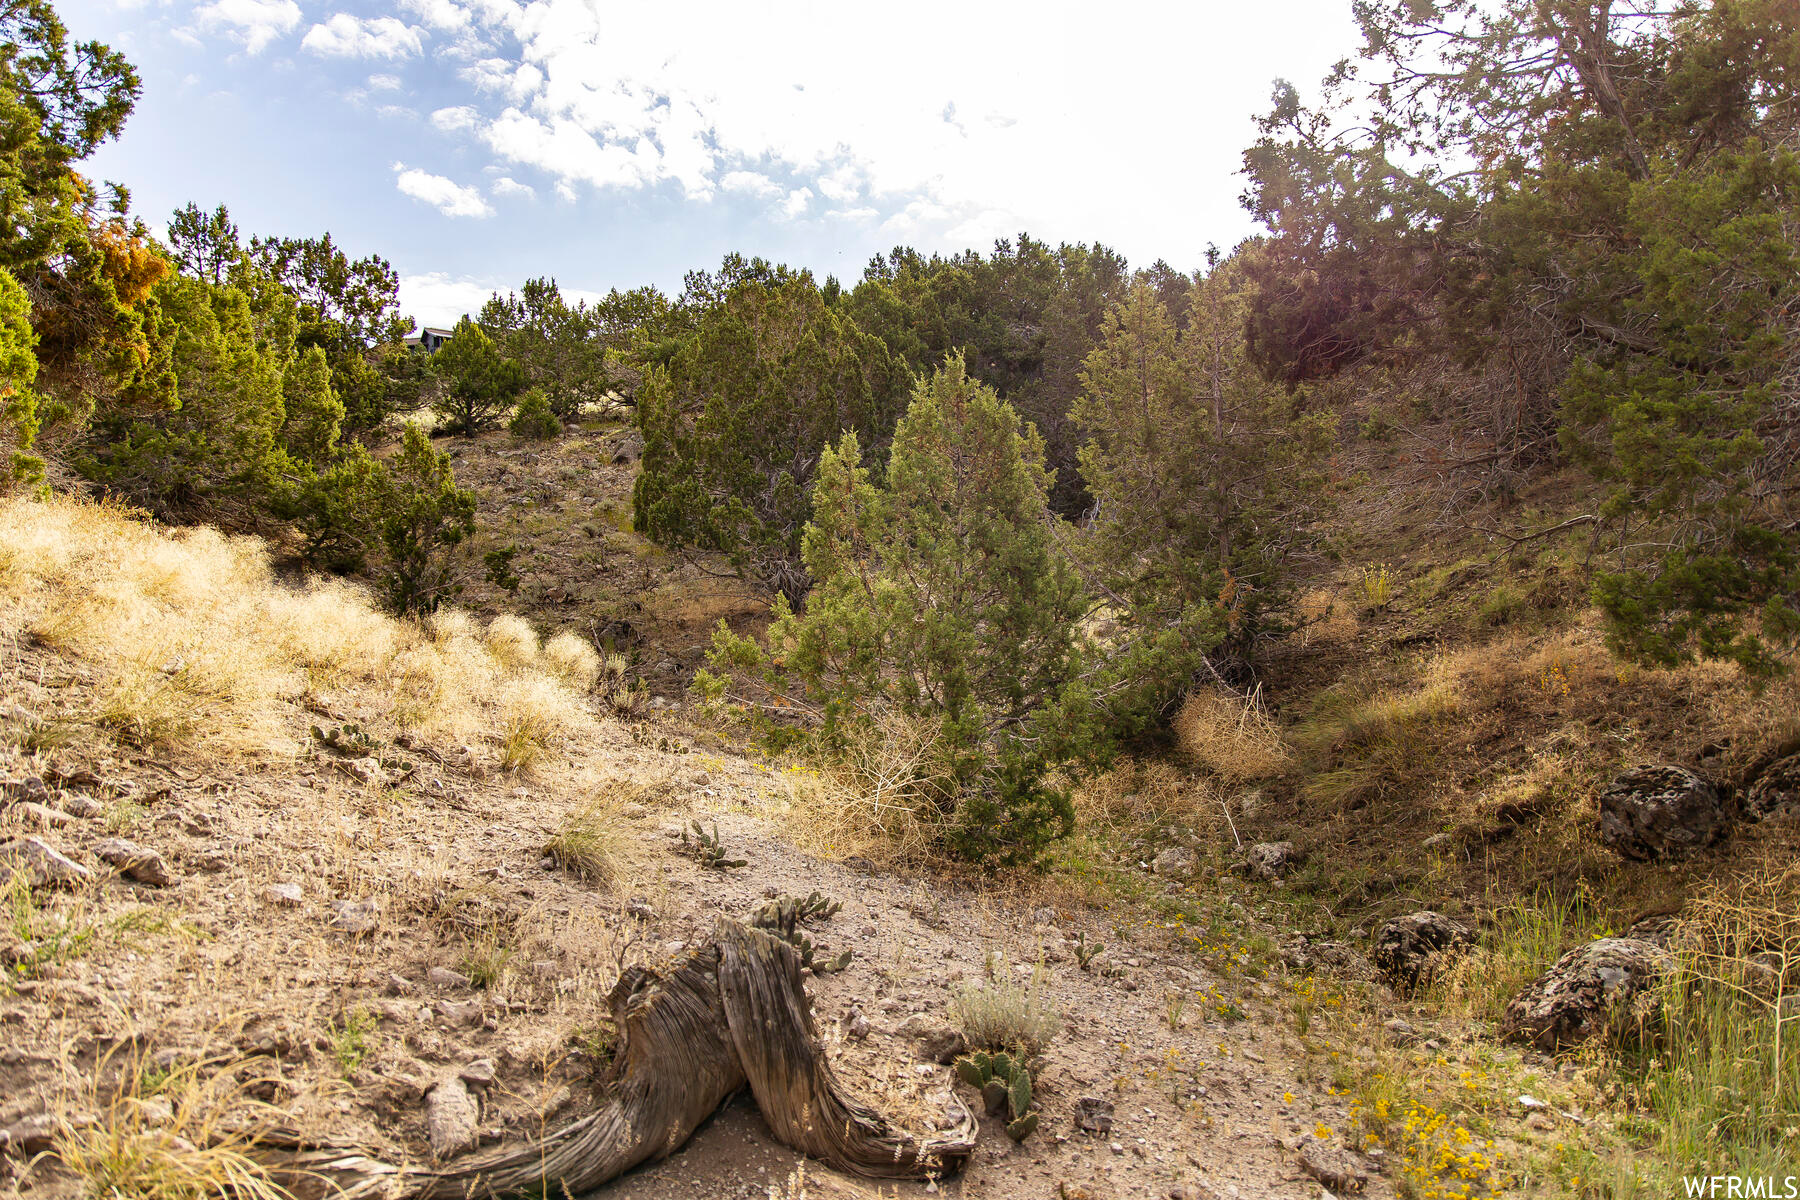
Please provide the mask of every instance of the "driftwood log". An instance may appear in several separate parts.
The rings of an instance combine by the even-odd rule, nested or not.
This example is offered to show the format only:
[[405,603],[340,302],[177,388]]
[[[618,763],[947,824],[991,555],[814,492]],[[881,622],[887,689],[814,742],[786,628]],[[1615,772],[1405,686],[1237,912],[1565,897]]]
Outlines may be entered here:
[[269,1169],[295,1195],[382,1199],[503,1196],[519,1193],[580,1195],[645,1162],[660,1160],[675,1151],[732,1094],[747,1083],[770,1130],[785,1144],[841,1171],[879,1178],[920,1178],[954,1173],[973,1150],[977,1127],[973,1113],[956,1099],[952,1127],[922,1139],[904,1132],[849,1097],[827,1063],[809,1014],[797,955],[789,943],[723,918],[711,942],[689,953],[665,975],[631,967],[612,989],[608,1000],[620,1040],[602,1086],[603,1107],[532,1145],[472,1156],[442,1167],[384,1162],[352,1150],[322,1148],[287,1154]]

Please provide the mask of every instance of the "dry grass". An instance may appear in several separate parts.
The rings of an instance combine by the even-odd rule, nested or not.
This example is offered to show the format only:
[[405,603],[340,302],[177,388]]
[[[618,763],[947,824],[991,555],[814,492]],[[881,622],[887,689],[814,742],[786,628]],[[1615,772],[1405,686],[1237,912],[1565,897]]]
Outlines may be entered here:
[[1191,692],[1175,720],[1174,729],[1181,748],[1190,759],[1230,783],[1237,784],[1270,778],[1285,770],[1291,759],[1280,733],[1261,702],[1260,689],[1248,697],[1214,689]]
[[127,743],[148,748],[189,746],[213,753],[262,756],[294,753],[283,706],[302,697],[355,692],[365,710],[425,736],[474,741],[494,736],[509,767],[527,767],[562,735],[595,726],[580,697],[596,661],[591,648],[564,634],[541,650],[531,627],[518,618],[499,617],[483,635],[464,613],[440,612],[422,625],[381,615],[358,587],[333,579],[286,587],[274,577],[263,543],[202,528],[171,530],[154,527],[118,506],[59,496],[47,499],[14,498],[0,504],[0,634],[37,640],[92,666],[98,679],[97,697],[83,721]]
[[564,869],[600,884],[610,884],[619,874],[619,840],[617,832],[619,821],[616,807],[605,798],[598,798],[568,814],[543,849]]
[[[278,1114],[245,1096],[247,1084],[236,1081],[235,1065],[211,1061],[158,1069],[139,1059],[119,1064],[104,1059],[79,1104],[99,1114],[92,1123],[78,1122],[66,1111],[58,1128],[56,1153],[63,1165],[83,1180],[88,1196],[139,1200],[196,1200],[223,1195],[259,1200],[287,1200],[290,1194],[255,1156],[256,1138],[249,1130]],[[111,1083],[102,1083],[100,1077],[118,1067]]]
[[989,956],[991,979],[984,984],[959,984],[952,988],[951,998],[956,1024],[973,1048],[1018,1051],[1032,1056],[1040,1052],[1061,1028],[1061,1019],[1046,991],[1047,978],[1041,965],[1022,983],[1003,955],[996,951]]
[[800,848],[833,860],[858,855],[879,863],[920,862],[930,858],[943,828],[941,803],[950,775],[941,760],[938,731],[933,723],[890,713],[877,717],[867,737],[852,742],[842,755],[822,763],[818,769],[790,765],[780,776],[786,792],[786,834]]

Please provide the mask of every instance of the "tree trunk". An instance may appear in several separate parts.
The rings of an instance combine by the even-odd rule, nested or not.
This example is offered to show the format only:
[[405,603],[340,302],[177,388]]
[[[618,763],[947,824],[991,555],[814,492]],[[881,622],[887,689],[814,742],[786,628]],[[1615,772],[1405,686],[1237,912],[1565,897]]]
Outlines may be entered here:
[[691,952],[665,976],[634,967],[623,974],[608,997],[620,1041],[601,1088],[608,1099],[599,1110],[530,1146],[502,1149],[441,1168],[386,1163],[350,1149],[318,1148],[287,1154],[268,1164],[278,1181],[298,1195],[395,1200],[508,1195],[529,1189],[535,1193],[580,1195],[643,1163],[668,1157],[733,1093],[747,1083],[776,1138],[838,1170],[871,1177],[920,1178],[954,1173],[973,1151],[976,1118],[959,1100],[953,1128],[923,1139],[908,1135],[844,1094],[815,1037],[794,949],[786,942],[722,918],[711,942]]

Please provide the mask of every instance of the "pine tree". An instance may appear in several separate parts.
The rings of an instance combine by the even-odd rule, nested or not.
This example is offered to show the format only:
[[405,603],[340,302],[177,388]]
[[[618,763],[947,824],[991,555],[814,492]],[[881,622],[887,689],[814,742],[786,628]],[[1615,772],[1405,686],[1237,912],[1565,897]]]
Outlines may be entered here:
[[479,325],[464,316],[454,327],[451,337],[432,359],[432,369],[445,383],[444,393],[434,405],[449,432],[469,436],[497,425],[527,383],[520,364],[504,357],[492,339]]

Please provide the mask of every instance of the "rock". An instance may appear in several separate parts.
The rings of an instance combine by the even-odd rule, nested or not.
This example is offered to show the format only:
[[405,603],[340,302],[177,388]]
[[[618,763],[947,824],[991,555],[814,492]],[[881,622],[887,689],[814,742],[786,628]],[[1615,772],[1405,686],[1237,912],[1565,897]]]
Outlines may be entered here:
[[475,1147],[479,1137],[479,1106],[461,1077],[451,1077],[433,1088],[427,1100],[427,1131],[434,1155],[440,1161],[448,1160]]
[[44,779],[36,775],[30,775],[15,779],[9,778],[0,781],[0,792],[9,801],[22,801],[42,803],[48,803],[52,795],[50,790]]
[[922,1013],[917,1013],[908,1017],[895,1028],[895,1035],[904,1038],[921,1038],[934,1028],[934,1023],[930,1017]]
[[106,838],[93,846],[94,853],[127,877],[151,886],[167,886],[175,882],[175,877],[163,855],[124,838]]
[[262,895],[266,902],[274,905],[292,907],[303,904],[303,892],[300,885],[292,883],[276,883],[265,888]]
[[375,900],[350,901],[338,899],[331,902],[333,913],[329,923],[333,929],[353,936],[363,935],[371,932],[376,928],[379,917],[379,906]]
[[1648,941],[1630,938],[1609,938],[1593,941],[1564,954],[1548,972],[1524,988],[1505,1008],[1500,1023],[1501,1037],[1549,1052],[1571,1046],[1603,1033],[1625,1033],[1638,1027],[1654,1013],[1656,982],[1674,965],[1670,952]]
[[1401,1046],[1411,1045],[1419,1039],[1415,1028],[1403,1019],[1394,1018],[1384,1022],[1383,1027],[1394,1044]]
[[845,1020],[845,1035],[851,1039],[860,1041],[866,1039],[872,1031],[871,1024],[865,1015],[858,1010],[852,1010]]
[[1172,846],[1161,851],[1153,860],[1151,868],[1154,873],[1160,876],[1178,880],[1189,880],[1200,871],[1200,859],[1195,851],[1185,846]]
[[633,898],[624,908],[625,915],[635,920],[653,924],[657,919],[656,910],[647,902],[639,898]]
[[1113,1128],[1115,1108],[1112,1101],[1098,1097],[1081,1097],[1074,1103],[1073,1116],[1075,1127],[1083,1131],[1098,1134],[1106,1134]]
[[1420,843],[1421,849],[1432,850],[1447,846],[1453,839],[1449,833],[1439,832],[1423,839]]
[[1746,816],[1753,820],[1788,819],[1800,817],[1800,752],[1778,760],[1762,772],[1744,793],[1744,807]]
[[386,988],[389,994],[398,996],[411,994],[417,991],[416,984],[397,973],[391,972],[386,976]]
[[1314,1138],[1308,1138],[1300,1145],[1299,1162],[1303,1170],[1326,1188],[1334,1192],[1360,1192],[1367,1183],[1367,1171],[1360,1161],[1349,1152]]
[[484,1086],[493,1082],[496,1074],[495,1063],[490,1059],[483,1058],[472,1061],[460,1069],[459,1076],[464,1083],[471,1085]]
[[466,989],[472,986],[472,981],[466,976],[458,972],[440,966],[431,968],[427,973],[427,982],[434,986],[457,989]]
[[1257,843],[1247,850],[1239,868],[1252,878],[1263,881],[1275,881],[1284,878],[1298,861],[1293,843],[1288,841],[1268,843]]
[[459,1003],[445,999],[439,999],[433,1007],[440,1017],[452,1026],[470,1026],[480,1023],[483,1014],[481,1004],[477,999]]
[[35,886],[67,886],[93,879],[93,872],[65,856],[39,838],[28,836],[0,844],[0,864],[8,864],[15,870],[24,873]]
[[1636,767],[1616,777],[1599,796],[1602,842],[1626,859],[1649,861],[1683,856],[1718,840],[1727,831],[1732,819],[1726,803],[1713,785],[1690,770],[1678,766],[1653,764]]
[[71,816],[83,819],[94,819],[104,815],[105,806],[90,796],[76,794],[66,795],[63,801],[63,809]]
[[1466,926],[1434,910],[1422,910],[1390,921],[1382,927],[1377,936],[1373,959],[1376,968],[1397,986],[1412,987],[1430,976],[1445,959],[1474,943],[1476,934]]
[[642,458],[644,450],[644,442],[641,434],[633,431],[621,436],[614,444],[612,460],[613,464],[620,465],[637,461]]
[[946,1026],[930,1029],[917,1037],[917,1055],[923,1060],[949,1066],[968,1049],[967,1040],[961,1032]]
[[40,802],[34,801],[27,801],[15,805],[12,811],[26,818],[38,827],[48,829],[65,827],[73,823],[74,819],[70,814]]
[[32,1156],[50,1151],[54,1147],[58,1124],[54,1114],[45,1112],[31,1115],[0,1129],[0,1152],[8,1152],[23,1156]]
[[1306,934],[1295,934],[1281,945],[1280,954],[1285,965],[1295,970],[1307,972],[1321,971],[1348,978],[1367,979],[1374,977],[1374,968],[1364,956],[1345,943],[1328,940],[1314,940]]

